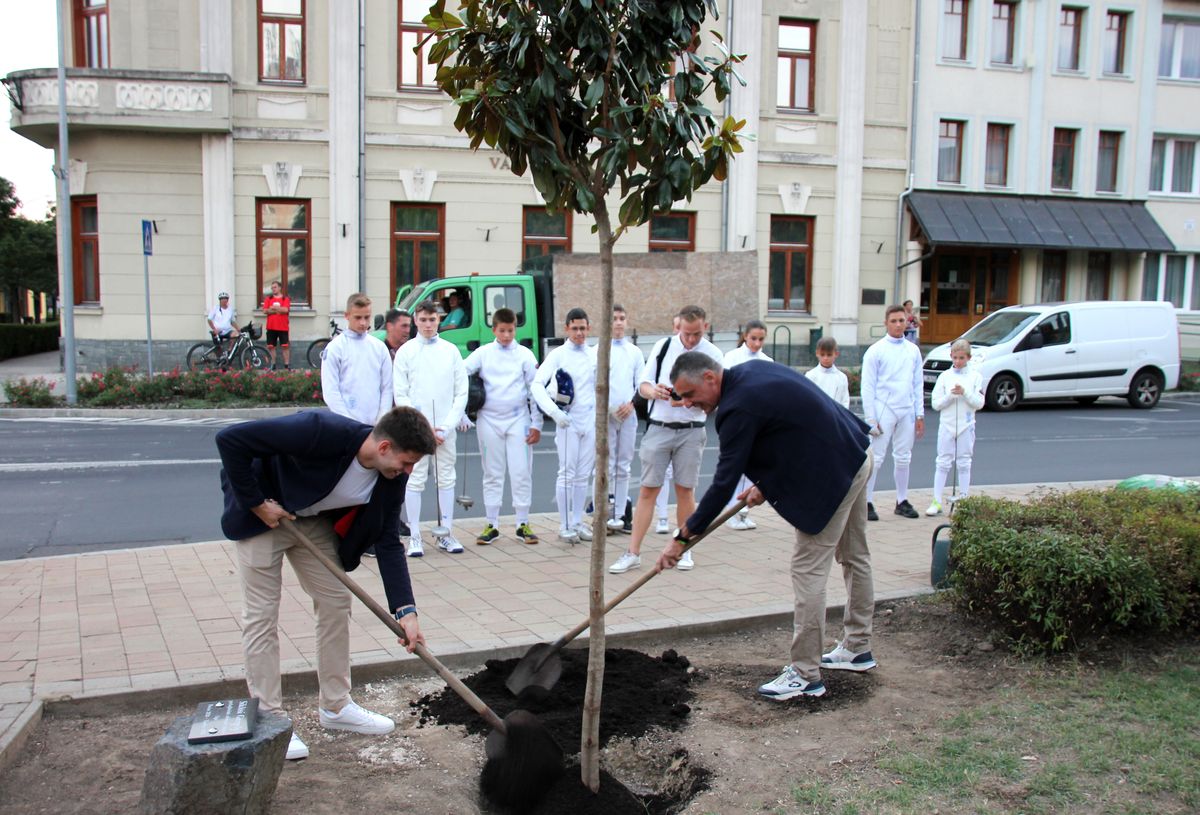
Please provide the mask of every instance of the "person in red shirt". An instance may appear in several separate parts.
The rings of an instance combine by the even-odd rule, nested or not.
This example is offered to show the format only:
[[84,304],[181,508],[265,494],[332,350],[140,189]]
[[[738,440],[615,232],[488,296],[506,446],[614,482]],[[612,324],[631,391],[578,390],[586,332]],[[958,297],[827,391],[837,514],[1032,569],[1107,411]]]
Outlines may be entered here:
[[289,325],[290,299],[282,294],[282,285],[277,281],[272,281],[271,286],[271,294],[266,297],[263,302],[263,310],[266,314],[267,343],[271,358],[272,369],[277,369],[276,345],[280,345],[282,349],[283,359],[285,369],[290,369]]

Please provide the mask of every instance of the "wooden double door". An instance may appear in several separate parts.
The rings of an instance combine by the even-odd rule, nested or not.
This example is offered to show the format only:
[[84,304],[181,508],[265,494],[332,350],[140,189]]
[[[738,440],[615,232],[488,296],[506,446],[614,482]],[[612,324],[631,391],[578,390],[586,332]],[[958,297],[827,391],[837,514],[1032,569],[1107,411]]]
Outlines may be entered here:
[[921,315],[924,322],[920,337],[921,343],[941,343],[953,340],[992,312],[1017,303],[1019,285],[1020,251],[1011,249],[971,248],[938,249],[922,266]]

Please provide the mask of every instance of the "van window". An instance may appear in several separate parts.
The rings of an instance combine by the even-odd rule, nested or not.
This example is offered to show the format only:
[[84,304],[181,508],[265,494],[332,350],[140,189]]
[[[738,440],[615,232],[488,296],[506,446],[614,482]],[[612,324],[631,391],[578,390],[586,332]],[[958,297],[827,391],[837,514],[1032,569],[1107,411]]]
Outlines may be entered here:
[[1071,339],[1071,332],[1069,316],[1067,312],[1059,312],[1041,321],[1036,328],[1043,336],[1043,347],[1069,343]]
[[981,346],[991,346],[1005,343],[1017,335],[1037,317],[1036,313],[1030,312],[998,312],[991,315],[970,329],[964,336],[972,345]]
[[473,306],[470,301],[469,289],[463,288],[448,287],[432,292],[430,298],[437,304],[442,315],[439,331],[468,327],[472,321]]
[[513,310],[517,317],[517,327],[525,326],[526,320],[526,309],[524,301],[524,291],[522,287],[513,285],[497,285],[484,287],[485,319],[486,324],[489,328],[492,324],[494,312],[501,308],[508,308]]

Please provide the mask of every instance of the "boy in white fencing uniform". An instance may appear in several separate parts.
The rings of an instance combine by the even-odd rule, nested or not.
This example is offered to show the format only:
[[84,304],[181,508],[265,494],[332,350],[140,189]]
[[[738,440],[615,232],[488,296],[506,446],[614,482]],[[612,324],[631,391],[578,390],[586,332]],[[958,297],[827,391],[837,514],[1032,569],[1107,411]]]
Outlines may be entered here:
[[371,325],[371,301],[364,293],[356,293],[349,296],[345,313],[348,329],[332,339],[322,352],[321,378],[323,398],[332,412],[372,426],[393,407],[392,361],[386,344],[369,333]]
[[[751,319],[745,325],[742,332],[742,343],[724,355],[723,366],[728,369],[751,360],[760,360],[773,363],[773,359],[762,351],[766,336],[766,325],[758,319]],[[749,509],[745,508],[727,522],[727,526],[737,531],[756,530],[757,524],[748,517]],[[736,496],[740,495],[753,485],[743,474],[739,480],[729,507],[737,502]]]
[[642,351],[626,338],[627,316],[624,306],[613,304],[608,411],[609,481],[614,497],[614,516],[607,520],[608,529],[621,532],[624,528],[623,518],[628,497],[631,465],[637,428],[637,419],[632,402],[645,361]]
[[492,316],[492,329],[496,340],[473,351],[464,362],[467,376],[478,374],[484,383],[486,397],[477,417],[476,425],[483,469],[483,497],[487,524],[476,540],[476,544],[489,545],[499,537],[498,522],[502,501],[506,468],[511,480],[511,492],[517,527],[516,536],[527,544],[538,544],[538,538],[528,523],[532,492],[531,470],[533,446],[540,440],[542,417],[533,405],[530,388],[539,365],[530,349],[515,341],[516,315],[510,308],[499,308]]
[[871,435],[871,448],[874,464],[867,488],[868,521],[878,521],[873,501],[874,485],[890,444],[892,448],[897,501],[894,514],[909,518],[918,518],[919,514],[907,500],[911,455],[914,439],[922,438],[924,431],[924,398],[921,354],[918,346],[903,339],[907,320],[903,307],[898,304],[886,308],[885,319],[886,335],[868,348],[863,358],[861,380],[862,410]]
[[806,372],[805,376],[836,402],[849,409],[850,402],[848,376],[835,365],[839,352],[838,344],[833,337],[823,337],[817,342],[816,353],[819,364]]
[[[543,413],[553,419],[557,425],[555,439],[559,465],[556,488],[556,496],[560,519],[559,539],[568,542],[593,539],[592,532],[581,522],[595,456],[595,394],[597,354],[586,342],[590,321],[582,308],[572,308],[566,315],[565,325],[568,341],[550,352],[539,367],[531,387],[533,398]],[[548,386],[559,381],[559,370],[569,377],[573,391],[573,400],[564,410],[548,392]]]
[[971,348],[968,340],[958,339],[951,346],[952,367],[939,375],[931,396],[931,407],[940,412],[936,465],[932,502],[926,512],[927,517],[942,514],[943,493],[952,463],[957,467],[960,496],[968,496],[975,438],[975,414],[984,404],[982,377],[976,369],[969,366]]
[[[438,446],[436,452],[418,462],[408,480],[404,503],[411,534],[408,546],[408,557],[419,557],[424,554],[419,524],[421,507],[429,461],[435,461],[437,497],[440,513],[437,523],[450,530],[453,522],[455,485],[456,428],[462,420],[468,396],[468,383],[464,362],[456,345],[438,336],[439,320],[436,305],[428,299],[417,306],[414,313],[419,335],[405,344],[396,352],[393,373],[395,405],[416,407],[430,421]],[[438,549],[457,555],[464,550],[461,545],[450,532],[436,539]]]

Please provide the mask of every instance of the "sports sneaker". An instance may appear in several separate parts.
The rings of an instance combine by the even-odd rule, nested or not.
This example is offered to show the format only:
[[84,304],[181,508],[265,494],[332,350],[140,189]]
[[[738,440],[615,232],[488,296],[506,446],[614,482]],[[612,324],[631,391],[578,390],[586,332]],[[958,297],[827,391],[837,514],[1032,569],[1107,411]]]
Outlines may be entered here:
[[683,553],[676,566],[677,569],[681,571],[688,571],[694,569],[694,564],[690,550]]
[[609,572],[613,574],[621,574],[641,566],[641,559],[639,555],[626,551],[609,567]]
[[476,538],[477,545],[489,545],[498,538],[500,533],[496,527],[489,522],[480,534]]
[[667,518],[659,518],[656,523],[655,532],[657,534],[669,534],[671,530]]
[[590,526],[585,523],[580,523],[573,529],[579,539],[583,541],[593,541],[593,532]]
[[821,668],[828,669],[847,670],[860,672],[873,669],[877,664],[869,650],[856,654],[846,649],[840,641],[837,646],[830,652],[823,655],[821,659]]
[[914,519],[920,517],[916,509],[906,500],[896,503],[895,511],[894,509],[895,514],[904,517]]
[[377,557],[374,544],[366,549],[363,553],[363,557],[375,558]]
[[933,517],[942,514],[943,510],[942,506],[937,500],[933,500],[925,512],[926,516]]
[[867,502],[867,521],[878,521],[879,517],[872,502]]
[[292,732],[290,739],[285,755],[285,760],[299,760],[306,759],[309,755],[309,749],[306,745],[295,732]]
[[417,535],[409,538],[407,546],[407,556],[411,558],[416,558],[423,557],[424,551],[421,539]]
[[563,542],[574,544],[579,543],[579,537],[575,530],[567,527],[560,527],[558,534],[558,539]]
[[757,529],[756,523],[749,519],[746,513],[740,512],[726,522],[728,527],[736,531],[743,531]]
[[458,554],[464,551],[462,546],[453,535],[438,536],[437,543],[437,547],[441,550],[451,554]]
[[351,700],[337,714],[319,708],[319,719],[321,726],[328,729],[339,730],[372,735],[380,735],[390,733],[394,728],[394,722],[389,718],[366,710]]
[[517,537],[527,544],[537,544],[540,540],[527,522],[518,526],[516,530]]
[[791,664],[785,666],[781,674],[776,678],[758,688],[758,693],[767,698],[775,700],[784,700],[803,695],[818,697],[824,694],[826,689],[822,681],[809,682],[803,679]]

